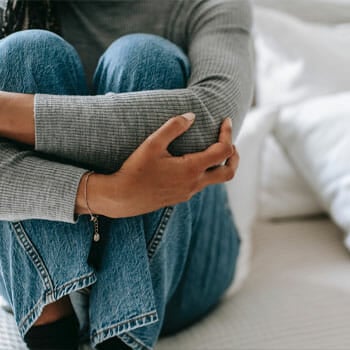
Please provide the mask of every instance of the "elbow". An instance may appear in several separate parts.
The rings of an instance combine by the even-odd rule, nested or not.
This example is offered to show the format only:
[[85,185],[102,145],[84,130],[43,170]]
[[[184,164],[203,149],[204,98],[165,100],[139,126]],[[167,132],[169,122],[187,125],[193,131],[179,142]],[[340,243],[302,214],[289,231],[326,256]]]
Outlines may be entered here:
[[232,132],[234,141],[238,134],[243,120],[249,105],[248,98],[243,97],[238,88],[233,94],[232,91],[219,93],[214,90],[201,87],[200,89],[192,88],[188,89],[190,93],[191,107],[189,111],[195,113],[196,117],[195,121],[189,130],[175,140],[169,147],[169,152],[175,156],[179,156],[190,153],[203,151],[213,144],[218,141],[219,134],[221,125],[225,118],[231,117],[233,127]]
[[252,103],[253,97],[253,79],[248,77],[246,81],[241,80],[234,83],[230,82],[226,83],[224,88],[204,88],[202,87],[195,92],[198,103],[200,106],[196,121],[198,129],[201,129],[199,134],[203,136],[202,139],[198,139],[198,141],[203,141],[201,148],[207,147],[218,139],[220,127],[225,118],[230,117],[232,121],[232,132],[233,142],[237,137],[245,117]]

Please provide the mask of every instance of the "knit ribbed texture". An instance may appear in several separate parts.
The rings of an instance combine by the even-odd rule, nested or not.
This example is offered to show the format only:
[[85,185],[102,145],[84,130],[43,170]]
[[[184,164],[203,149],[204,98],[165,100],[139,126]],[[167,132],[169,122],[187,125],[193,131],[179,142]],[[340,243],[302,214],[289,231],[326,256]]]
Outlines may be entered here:
[[[7,220],[37,218],[75,223],[74,202],[80,177],[89,168],[105,172],[116,171],[127,158],[147,136],[158,128],[170,117],[191,111],[198,117],[190,130],[171,145],[170,150],[174,155],[203,150],[217,140],[220,125],[224,118],[230,116],[233,121],[233,130],[236,137],[252,99],[253,81],[253,54],[251,36],[251,7],[248,0],[163,0],[160,7],[158,0],[133,1],[132,12],[123,1],[110,2],[108,6],[119,8],[114,38],[124,34],[126,26],[129,32],[140,31],[161,35],[181,46],[190,59],[192,71],[188,88],[179,90],[160,90],[98,96],[60,96],[39,94],[35,95],[35,120],[36,138],[35,151],[43,152],[77,164],[85,164],[81,168],[38,158],[39,154],[31,152],[20,152],[11,144],[0,141],[0,219]],[[84,6],[91,7],[91,3],[80,2],[79,7],[87,22],[93,22],[95,17],[103,16],[106,10],[106,3],[100,12],[83,12]],[[156,17],[157,26],[143,19]]]

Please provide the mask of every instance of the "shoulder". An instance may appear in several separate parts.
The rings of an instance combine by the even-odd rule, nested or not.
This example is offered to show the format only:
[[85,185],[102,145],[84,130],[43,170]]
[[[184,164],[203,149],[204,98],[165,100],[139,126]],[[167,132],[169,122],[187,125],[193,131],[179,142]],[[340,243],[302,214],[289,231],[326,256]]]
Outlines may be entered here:
[[184,0],[184,8],[186,15],[186,20],[189,26],[193,26],[208,23],[206,24],[225,25],[250,32],[252,27],[252,5],[250,0]]

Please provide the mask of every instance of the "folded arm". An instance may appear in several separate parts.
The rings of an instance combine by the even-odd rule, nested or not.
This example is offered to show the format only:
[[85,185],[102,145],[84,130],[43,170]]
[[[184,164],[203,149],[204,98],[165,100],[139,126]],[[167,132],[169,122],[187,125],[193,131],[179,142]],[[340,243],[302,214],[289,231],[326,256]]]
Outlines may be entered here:
[[[78,221],[78,214],[87,214],[87,192],[89,192],[89,203],[93,213],[115,218],[121,218],[144,214],[168,206],[189,200],[193,195],[209,185],[225,182],[233,178],[239,162],[239,155],[231,144],[232,136],[231,118],[226,118],[221,126],[218,141],[204,151],[177,157],[173,157],[168,151],[168,147],[171,142],[190,128],[193,123],[194,115],[190,113],[185,115],[172,118],[147,138],[124,163],[121,169],[109,175],[93,173],[88,185],[86,170],[81,168],[59,163],[51,159],[40,158],[26,146],[0,138],[0,155],[3,159],[0,166],[3,171],[0,178],[0,191],[2,195],[0,204],[0,219],[9,221],[31,219],[44,219],[74,223]],[[13,197],[13,189],[18,193],[18,197]]]
[[191,111],[196,115],[196,122],[189,132],[177,139],[170,147],[171,154],[178,155],[203,150],[217,140],[220,125],[225,117],[231,117],[233,124],[233,134],[237,135],[244,117],[251,103],[253,84],[253,57],[250,32],[251,21],[249,2],[240,0],[231,1],[208,1],[194,11],[188,26],[187,49],[192,71],[187,89],[146,91],[118,94],[111,93],[103,96],[75,96],[35,95],[35,150],[54,155],[83,164],[90,167],[108,172],[117,170],[128,157],[146,138],[172,116]]
[[[99,96],[68,96],[40,95],[30,96],[29,106],[26,113],[20,114],[27,117],[26,122],[21,123],[21,133],[11,131],[15,124],[3,124],[3,134],[0,133],[0,219],[13,220],[36,218],[69,222],[73,223],[76,219],[74,215],[78,189],[82,176],[89,168],[109,172],[117,170],[136,148],[153,132],[172,116],[191,111],[197,115],[196,122],[191,129],[173,142],[169,148],[172,154],[178,155],[202,150],[217,141],[220,124],[225,117],[230,116],[233,122],[233,135],[237,135],[244,116],[250,104],[253,86],[253,56],[250,33],[251,20],[249,3],[242,0],[235,1],[208,1],[193,15],[192,22],[188,27],[188,54],[191,63],[192,73],[187,89],[175,90],[161,90]],[[35,146],[34,150],[15,141],[26,143]],[[11,107],[17,109],[15,102]]]

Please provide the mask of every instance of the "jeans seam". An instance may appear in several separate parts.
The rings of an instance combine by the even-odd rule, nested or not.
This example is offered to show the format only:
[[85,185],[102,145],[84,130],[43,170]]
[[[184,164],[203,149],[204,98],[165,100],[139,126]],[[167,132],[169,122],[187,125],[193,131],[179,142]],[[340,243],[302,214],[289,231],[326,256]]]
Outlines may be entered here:
[[60,292],[66,290],[67,285],[72,285],[73,289],[77,282],[84,281],[89,285],[93,284],[96,280],[95,272],[91,272],[80,277],[72,280],[56,288],[51,291],[47,291],[39,298],[37,302],[33,307],[22,319],[19,323],[18,327],[21,333],[26,331],[29,325],[25,327],[25,329],[21,329],[32,315],[38,310],[38,305],[43,302],[45,303],[47,302],[51,303],[56,301],[63,296],[69,294],[64,292],[62,296]]
[[27,320],[34,312],[38,307],[38,306],[45,298],[45,294],[39,298],[37,302],[33,307],[22,319],[19,323],[18,327],[19,329],[24,325]]
[[32,262],[38,271],[46,289],[46,290],[53,291],[54,287],[49,273],[43,261],[35,247],[29,238],[25,230],[20,222],[12,222],[10,223],[17,234],[16,235],[17,239],[25,251],[30,257]]
[[155,254],[164,234],[167,224],[169,220],[174,209],[174,207],[166,207],[158,226],[153,237],[148,245],[147,250],[149,260],[151,261],[151,260]]

